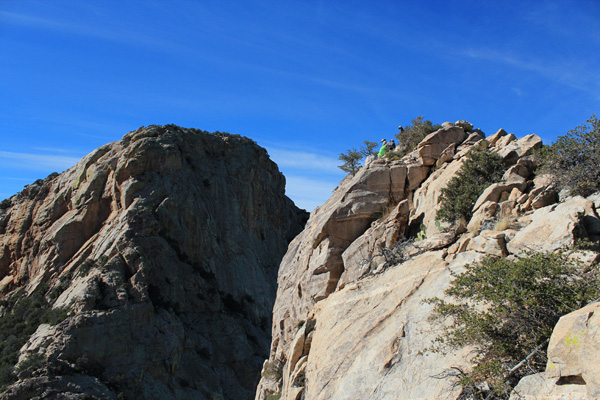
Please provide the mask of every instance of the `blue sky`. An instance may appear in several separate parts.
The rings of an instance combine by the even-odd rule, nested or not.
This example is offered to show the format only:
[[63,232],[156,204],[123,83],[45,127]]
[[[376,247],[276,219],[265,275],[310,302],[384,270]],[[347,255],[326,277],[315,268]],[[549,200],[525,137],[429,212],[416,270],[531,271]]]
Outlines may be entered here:
[[170,123],[212,131],[225,131],[250,137],[267,149],[287,178],[287,194],[300,206],[310,210],[325,201],[344,175],[337,167],[339,154],[366,141],[392,138],[399,124],[407,125],[419,114],[436,123],[466,119],[489,135],[502,128],[520,137],[535,132],[548,143],[600,111],[600,0],[542,1],[472,1],[468,0],[422,1],[285,1],[97,0],[75,1],[0,0],[0,133],[0,199],[11,196],[36,179],[65,170],[90,151],[141,126]]

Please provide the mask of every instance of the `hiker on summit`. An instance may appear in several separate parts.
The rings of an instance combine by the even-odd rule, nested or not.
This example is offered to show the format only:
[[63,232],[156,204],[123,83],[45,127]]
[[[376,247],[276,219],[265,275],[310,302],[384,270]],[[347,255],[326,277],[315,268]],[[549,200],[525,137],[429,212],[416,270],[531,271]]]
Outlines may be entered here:
[[387,148],[388,152],[393,151],[395,151],[396,145],[394,140],[392,139],[388,144]]
[[387,148],[388,143],[387,143],[386,139],[381,139],[382,145],[378,153],[378,158],[382,158],[387,152],[388,151]]

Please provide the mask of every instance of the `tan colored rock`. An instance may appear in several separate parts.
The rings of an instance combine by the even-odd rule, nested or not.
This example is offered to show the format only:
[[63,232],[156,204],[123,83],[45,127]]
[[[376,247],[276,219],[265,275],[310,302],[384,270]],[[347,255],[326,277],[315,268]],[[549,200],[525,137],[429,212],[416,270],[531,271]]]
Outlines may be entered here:
[[427,178],[430,168],[421,164],[409,164],[407,167],[407,175],[409,187],[408,188],[409,191],[413,191],[419,187],[423,181]]
[[459,120],[455,122],[454,125],[457,126],[461,127],[466,132],[470,132],[472,131],[474,126],[470,122],[463,120]]
[[496,146],[496,144],[502,137],[507,136],[507,132],[503,129],[499,129],[496,133],[488,137],[487,139],[489,143],[489,146],[492,147]]
[[[403,200],[408,168],[403,162],[393,162],[385,164],[374,163],[362,169],[354,176],[347,177],[334,192],[331,198],[322,206],[313,211],[304,231],[292,241],[279,269],[277,300],[273,312],[273,324],[272,329],[273,341],[270,359],[284,359],[289,352],[289,347],[296,333],[296,321],[306,320],[315,303],[326,298],[334,292],[340,283],[340,279],[345,270],[342,254],[356,239],[360,237],[371,227],[372,223],[388,212],[390,204],[395,205]],[[390,234],[389,240],[394,241],[393,236],[403,234],[397,224],[398,219],[386,221],[399,229],[395,234]],[[353,279],[348,273],[348,282]],[[367,242],[367,247],[375,244]],[[356,268],[352,268],[354,272],[358,273]]]
[[383,216],[380,220],[375,221],[366,232],[350,244],[347,249],[343,252],[342,257],[345,268],[340,279],[338,286],[343,285],[357,280],[372,268],[372,260],[378,256],[381,257],[377,260],[385,261],[381,254],[381,247],[389,249],[400,240],[404,238],[410,209],[408,200],[403,200],[387,215]]
[[451,143],[448,147],[443,150],[436,162],[435,165],[436,168],[439,168],[445,163],[452,160],[455,154],[456,145],[455,143]]
[[482,231],[480,235],[476,236],[470,240],[467,246],[467,250],[476,251],[483,254],[500,257],[504,257],[508,255],[508,252],[506,248],[506,243],[504,233],[487,230],[486,231]]
[[488,221],[493,219],[493,217],[498,209],[498,203],[491,201],[486,201],[475,211],[469,222],[467,226],[468,231],[471,232],[477,233],[481,230],[481,226],[484,221]]
[[317,400],[324,399],[374,398],[381,399],[441,398],[456,399],[461,392],[449,381],[432,378],[444,370],[443,365],[463,366],[470,349],[459,350],[455,353],[444,355],[437,353],[420,354],[431,342],[436,335],[436,323],[428,320],[433,306],[424,303],[424,299],[439,294],[452,278],[450,272],[460,270],[466,262],[478,259],[479,255],[462,253],[460,258],[447,266],[439,251],[425,253],[397,267],[389,269],[382,274],[370,277],[357,284],[348,285],[317,305],[315,334],[307,362],[306,375],[305,398]]
[[511,394],[509,400],[595,400],[596,398],[589,396],[585,387],[579,382],[572,384],[563,384],[557,385],[558,378],[547,378],[542,372],[524,377],[515,388]]
[[428,165],[426,166],[434,165],[436,161],[444,150],[451,144],[460,144],[466,137],[464,130],[460,127],[453,126],[448,128],[443,128],[426,136],[419,144],[416,149],[418,156],[421,160],[423,165]]
[[509,195],[508,201],[515,201],[518,203],[519,198],[522,196],[522,192],[517,188],[513,188]]
[[587,330],[587,323],[591,316],[596,312],[600,311],[600,303],[595,303],[584,308],[563,316],[559,321],[553,331],[548,347],[548,361],[545,375],[549,378],[555,378],[580,375],[582,374],[582,369],[580,359],[582,348],[582,343]]
[[578,399],[587,400],[598,399],[600,395],[600,315],[599,317],[600,303],[593,303],[581,309],[568,314],[561,318],[555,327],[548,345],[548,361],[545,373],[536,374],[523,378],[511,395],[511,399],[527,399],[531,400]]
[[521,158],[530,155],[536,149],[542,146],[542,141],[540,137],[534,134],[531,134],[517,140],[510,140],[502,138],[498,143],[499,150],[498,154],[503,157],[505,163],[512,164],[516,163]]
[[520,181],[516,182],[501,182],[495,183],[487,187],[477,200],[473,208],[473,212],[475,212],[486,202],[490,201],[495,202],[499,202],[501,195],[505,192],[509,193],[515,188],[520,189],[518,190],[523,191],[527,185],[526,182]]
[[517,143],[519,147],[517,151],[519,157],[524,157],[532,154],[533,150],[540,148],[542,145],[542,140],[539,136],[534,134],[530,134],[517,140]]
[[[497,139],[495,143],[495,147],[501,149],[505,148],[508,144],[516,140],[517,140],[515,135],[511,133],[510,134],[504,135]],[[491,138],[488,140],[492,140]]]
[[462,144],[463,146],[468,145],[474,145],[480,141],[485,139],[485,137],[482,133],[478,132],[472,132],[464,141]]
[[410,215],[409,224],[423,223],[426,227],[427,232],[434,232],[438,229],[435,224],[437,211],[439,210],[439,200],[442,190],[455,175],[462,165],[462,160],[456,160],[446,164],[441,168],[432,173],[419,189],[416,190],[413,197],[413,204]]
[[511,241],[507,245],[509,252],[517,255],[525,251],[554,251],[563,247],[573,245],[574,233],[579,226],[580,216],[588,217],[592,220],[597,220],[597,216],[594,210],[592,202],[580,197],[574,197],[561,204],[544,207],[537,210],[531,215],[531,223],[519,231]]
[[534,210],[554,204],[558,202],[558,193],[554,187],[550,186],[545,188],[541,191],[533,196],[529,196],[531,200],[530,205]]
[[525,165],[521,164],[515,164],[508,169],[504,174],[502,180],[503,181],[512,183],[513,182],[524,182],[529,176],[529,171]]

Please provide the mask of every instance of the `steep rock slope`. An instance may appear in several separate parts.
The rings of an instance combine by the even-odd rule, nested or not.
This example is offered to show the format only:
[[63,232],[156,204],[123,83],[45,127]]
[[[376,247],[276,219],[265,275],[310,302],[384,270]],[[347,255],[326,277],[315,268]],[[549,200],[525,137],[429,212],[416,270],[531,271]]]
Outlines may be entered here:
[[[120,141],[100,147],[63,174],[39,181],[2,203],[0,211],[0,289],[6,304],[24,294],[42,291],[53,309],[68,309],[68,317],[56,325],[41,324],[19,353],[19,381],[5,389],[3,399],[28,399],[36,396],[77,398],[245,399],[253,396],[262,361],[268,354],[271,318],[278,264],[292,238],[301,230],[307,216],[284,195],[285,180],[265,150],[248,139],[233,135],[184,129],[173,126],[154,126],[129,133]],[[43,360],[36,369],[29,360]],[[11,311],[4,306],[3,316]]]
[[[546,180],[534,178],[531,152],[542,144],[540,138],[532,134],[520,139],[502,130],[484,140],[482,133],[469,131],[469,125],[445,123],[442,128],[426,137],[414,152],[397,161],[376,160],[343,181],[327,202],[312,213],[305,229],[291,244],[280,266],[277,298],[273,313],[271,355],[264,365],[255,400],[348,399],[457,399],[461,392],[451,368],[469,370],[469,347],[449,354],[427,352],[443,326],[429,320],[434,307],[424,299],[442,295],[455,274],[460,273],[466,264],[474,262],[487,255],[514,256],[526,250],[551,250],[572,243],[576,230],[598,240],[598,205],[590,199],[572,198],[559,205],[556,191]],[[475,204],[473,217],[463,225],[448,227],[435,224],[441,191],[460,168],[468,151],[481,145],[499,153],[508,169],[502,180],[486,189]],[[509,217],[519,229],[491,230],[493,223],[502,217]],[[419,231],[426,234],[426,240],[410,241]]]

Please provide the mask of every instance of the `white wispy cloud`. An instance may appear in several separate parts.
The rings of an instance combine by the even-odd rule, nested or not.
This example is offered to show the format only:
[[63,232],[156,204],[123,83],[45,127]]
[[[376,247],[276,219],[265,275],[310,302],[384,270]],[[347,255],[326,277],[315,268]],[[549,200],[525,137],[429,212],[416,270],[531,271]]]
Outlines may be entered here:
[[75,157],[62,155],[48,154],[38,154],[1,151],[0,152],[0,165],[7,165],[29,170],[43,170],[52,169],[61,171],[69,168],[76,164],[80,159],[80,157]]
[[339,183],[339,180],[325,180],[315,179],[299,176],[286,176],[286,195],[292,199],[298,207],[311,211],[318,206],[322,205],[332,195],[332,191],[336,188]]
[[279,167],[288,168],[296,168],[304,170],[318,171],[322,172],[340,174],[338,167],[338,165],[342,163],[336,158],[331,157],[311,152],[281,149],[271,147],[267,147],[267,150],[272,159]]
[[90,37],[133,45],[150,47],[154,49],[160,48],[164,50],[172,51],[180,47],[177,42],[164,40],[161,36],[159,32],[152,36],[140,33],[139,31],[120,26],[115,26],[95,24],[84,24],[63,20],[54,20],[27,14],[3,11],[0,11],[0,21],[7,23],[39,29],[58,31],[76,35],[86,36]]
[[509,53],[485,48],[471,48],[462,50],[462,54],[470,58],[495,62],[535,73],[547,79],[560,83],[569,87],[587,92],[599,98],[600,80],[594,69],[589,69],[584,65],[570,64],[567,62],[554,59],[549,62],[542,60],[535,60]]

